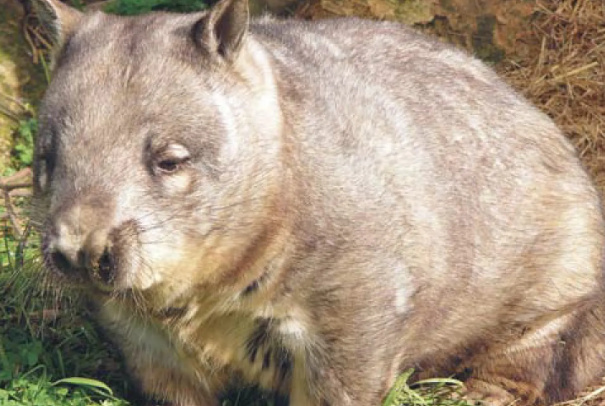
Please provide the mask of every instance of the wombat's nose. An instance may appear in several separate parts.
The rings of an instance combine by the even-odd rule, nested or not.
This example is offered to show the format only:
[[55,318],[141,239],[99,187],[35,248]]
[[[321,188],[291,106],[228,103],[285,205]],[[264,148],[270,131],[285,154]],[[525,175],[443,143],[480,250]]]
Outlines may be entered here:
[[57,232],[50,242],[49,247],[49,256],[55,268],[67,276],[79,274],[84,274],[108,284],[113,280],[114,274],[114,266],[115,262],[112,254],[111,245],[108,239],[108,232],[103,229],[97,229],[87,233],[82,233],[82,228],[70,227],[66,224],[58,224],[56,228]]

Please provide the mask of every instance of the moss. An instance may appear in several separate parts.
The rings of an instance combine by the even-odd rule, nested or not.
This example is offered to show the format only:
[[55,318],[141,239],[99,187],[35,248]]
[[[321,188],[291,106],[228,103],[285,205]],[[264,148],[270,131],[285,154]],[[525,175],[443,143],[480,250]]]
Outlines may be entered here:
[[505,56],[505,51],[494,44],[494,31],[496,23],[496,18],[492,15],[482,15],[477,17],[477,32],[472,35],[472,45],[476,55],[484,61],[496,63],[501,61]]
[[454,13],[457,11],[456,7],[453,3],[452,0],[440,0],[440,4],[443,9],[444,10],[450,13]]
[[395,11],[396,19],[407,24],[412,24],[424,22],[427,22],[433,19],[434,15],[432,11],[431,3],[424,0],[397,0],[398,5]]
[[11,0],[0,0],[0,174],[5,173],[10,166],[11,160],[10,152],[14,143],[14,135],[17,124],[14,119],[8,117],[6,112],[19,119],[24,118],[22,109],[18,104],[13,102],[12,99],[20,100],[24,103],[35,105],[43,94],[46,84],[41,66],[35,66],[32,62],[28,46],[21,32],[22,9],[18,3]]

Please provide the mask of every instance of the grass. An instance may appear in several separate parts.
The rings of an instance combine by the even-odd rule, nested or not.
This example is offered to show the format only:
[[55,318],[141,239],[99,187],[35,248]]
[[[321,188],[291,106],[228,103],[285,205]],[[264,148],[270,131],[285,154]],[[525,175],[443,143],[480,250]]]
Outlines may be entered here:
[[32,117],[26,119],[20,120],[18,130],[19,137],[18,135],[14,149],[14,154],[17,168],[20,169],[24,167],[29,167],[33,162],[33,157],[34,135],[37,131],[38,125],[38,120]]
[[156,11],[190,12],[199,11],[206,8],[208,2],[205,0],[112,0],[104,7],[104,11],[115,14],[124,15],[134,15]]
[[463,386],[462,382],[454,379],[431,379],[410,383],[409,380],[413,374],[413,369],[410,369],[399,376],[385,400],[382,406],[466,406],[469,404],[460,398],[459,391]]
[[17,241],[4,224],[0,262],[0,295],[3,299],[0,308],[0,405],[95,405],[116,406],[127,405],[125,401],[118,399],[105,383],[92,379],[84,379],[80,377],[101,377],[124,394],[129,389],[124,384],[115,351],[108,349],[100,335],[85,316],[73,310],[76,306],[67,299],[55,301],[53,296],[41,289],[37,279],[36,271],[40,265],[36,237],[31,235],[29,242]]

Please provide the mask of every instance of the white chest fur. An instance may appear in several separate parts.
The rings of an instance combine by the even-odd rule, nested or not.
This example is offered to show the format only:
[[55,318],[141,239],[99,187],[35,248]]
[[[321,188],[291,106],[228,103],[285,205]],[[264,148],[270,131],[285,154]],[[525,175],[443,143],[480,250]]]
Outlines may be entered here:
[[142,317],[114,302],[107,302],[100,311],[101,322],[112,332],[117,335],[116,340],[121,347],[129,363],[138,363],[142,357],[147,368],[156,368],[161,371],[170,371],[171,375],[179,376],[192,383],[208,387],[208,377],[220,374],[231,377],[241,377],[248,383],[257,384],[266,389],[286,394],[291,392],[293,375],[299,380],[303,356],[310,343],[308,323],[301,312],[292,311],[278,315],[272,311],[258,315],[241,312],[216,313],[208,317],[200,317],[195,309],[182,309],[172,310],[179,315],[168,315],[163,319]]

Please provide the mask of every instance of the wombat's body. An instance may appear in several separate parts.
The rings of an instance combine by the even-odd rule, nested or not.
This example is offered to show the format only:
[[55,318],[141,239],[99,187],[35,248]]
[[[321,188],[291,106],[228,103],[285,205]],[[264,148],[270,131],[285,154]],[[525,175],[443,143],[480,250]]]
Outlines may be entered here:
[[257,21],[246,32],[247,10],[244,0],[224,1],[208,13],[188,16],[156,14],[138,18],[119,18],[99,13],[85,16],[48,0],[62,45],[57,54],[54,78],[44,102],[36,168],[36,193],[48,211],[44,248],[49,267],[85,290],[97,303],[100,321],[111,333],[145,392],[182,406],[214,406],[228,381],[257,383],[270,390],[289,395],[291,406],[377,406],[400,371],[410,367],[428,376],[465,372],[471,396],[499,405],[519,396],[526,402],[548,403],[573,396],[603,371],[605,346],[602,281],[603,225],[597,194],[572,149],[558,129],[479,62],[397,24],[347,20],[312,23]]

